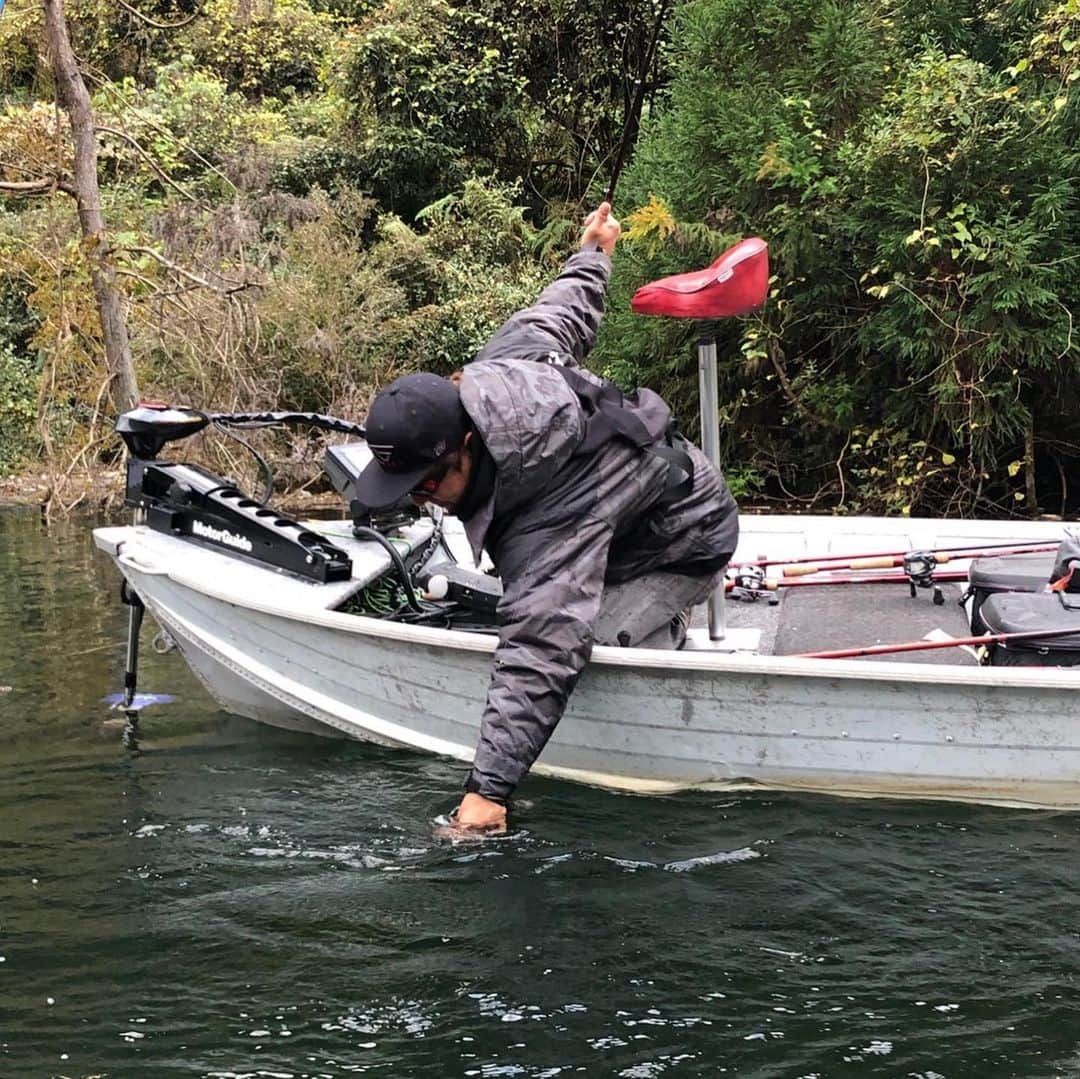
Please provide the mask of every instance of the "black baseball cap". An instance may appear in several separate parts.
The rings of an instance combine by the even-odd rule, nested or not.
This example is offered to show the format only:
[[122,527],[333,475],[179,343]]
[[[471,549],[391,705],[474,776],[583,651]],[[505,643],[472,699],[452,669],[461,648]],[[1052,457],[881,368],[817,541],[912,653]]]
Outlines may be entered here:
[[398,378],[380,391],[372,402],[366,422],[367,443],[375,458],[356,479],[354,487],[359,501],[374,509],[392,505],[419,484],[442,458],[459,448],[472,424],[462,404],[457,387],[449,380],[430,373],[418,373]]

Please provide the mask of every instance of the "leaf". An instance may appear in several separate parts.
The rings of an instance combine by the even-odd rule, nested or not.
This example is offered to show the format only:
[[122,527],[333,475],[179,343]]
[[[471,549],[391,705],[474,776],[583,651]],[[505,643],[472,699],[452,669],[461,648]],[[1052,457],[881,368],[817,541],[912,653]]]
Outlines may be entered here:
[[947,466],[953,465],[956,461],[956,457],[952,454],[946,452],[941,455],[942,463]]
[[651,255],[676,230],[676,222],[669,208],[663,200],[650,193],[648,204],[626,215],[625,237],[632,242],[646,241]]
[[1019,460],[1013,460],[1007,467],[1009,477],[1014,477],[1019,473],[1023,466],[1023,461]]

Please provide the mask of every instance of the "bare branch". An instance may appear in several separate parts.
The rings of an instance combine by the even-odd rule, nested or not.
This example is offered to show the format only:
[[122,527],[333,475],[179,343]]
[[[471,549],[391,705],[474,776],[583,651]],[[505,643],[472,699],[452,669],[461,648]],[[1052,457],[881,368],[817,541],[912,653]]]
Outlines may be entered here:
[[186,26],[202,14],[201,9],[184,19],[174,23],[162,23],[140,12],[124,0],[116,0],[119,6],[146,25],[156,29],[174,29]]
[[127,133],[115,128],[99,124],[95,129],[99,132],[106,133],[122,140],[131,145],[162,181],[176,190],[185,198],[193,202],[198,202],[197,198],[191,194],[164,171],[152,158],[136,139]]
[[254,283],[246,281],[240,282],[230,282],[228,288],[217,285],[203,277],[168,259],[152,248],[132,245],[124,245],[120,250],[148,256],[169,270],[218,295],[228,297],[247,288],[254,287]]
[[32,181],[0,181],[0,194],[7,194],[13,197],[27,197],[48,195],[56,191],[61,191],[78,200],[78,191],[75,185],[67,179],[58,177],[43,177]]
[[47,177],[29,181],[0,181],[0,193],[21,197],[36,196],[50,194],[58,188],[58,182],[56,178]]

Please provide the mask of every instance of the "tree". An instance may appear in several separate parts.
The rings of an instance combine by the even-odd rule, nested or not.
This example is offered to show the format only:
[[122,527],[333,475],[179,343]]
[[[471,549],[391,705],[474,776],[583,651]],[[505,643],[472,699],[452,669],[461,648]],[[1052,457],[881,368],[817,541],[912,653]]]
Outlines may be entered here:
[[134,407],[139,395],[123,308],[122,296],[111,259],[112,251],[101,208],[101,198],[98,180],[98,157],[94,115],[89,94],[73,51],[62,0],[43,0],[46,38],[55,82],[57,101],[69,118],[74,149],[72,176],[42,177],[25,181],[0,182],[0,191],[15,195],[44,195],[56,190],[65,191],[75,199],[104,341],[106,367],[110,381],[110,400],[118,413]]

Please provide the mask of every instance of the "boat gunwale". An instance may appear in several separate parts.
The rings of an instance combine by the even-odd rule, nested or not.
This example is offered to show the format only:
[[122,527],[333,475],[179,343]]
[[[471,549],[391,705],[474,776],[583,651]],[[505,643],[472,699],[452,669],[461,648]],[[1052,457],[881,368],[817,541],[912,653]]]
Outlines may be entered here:
[[[808,659],[795,656],[764,656],[742,652],[656,650],[596,645],[589,664],[605,668],[631,668],[647,675],[707,673],[966,686],[996,689],[1039,688],[1065,690],[1080,688],[1076,673],[1044,667],[1033,668],[911,664],[853,659]],[[414,645],[479,653],[494,653],[498,636],[399,623],[323,608],[292,606],[270,602],[208,584],[205,580],[171,569],[143,563],[124,551],[124,539],[105,537],[105,533],[127,532],[140,539],[145,535],[138,526],[126,525],[94,529],[95,545],[113,556],[118,564],[144,574],[166,576],[175,583],[217,601],[294,622]],[[183,544],[180,540],[155,532],[152,541]],[[226,559],[230,556],[202,551],[202,555]]]

